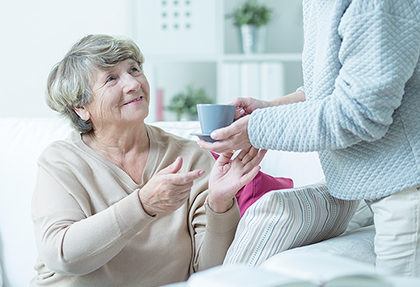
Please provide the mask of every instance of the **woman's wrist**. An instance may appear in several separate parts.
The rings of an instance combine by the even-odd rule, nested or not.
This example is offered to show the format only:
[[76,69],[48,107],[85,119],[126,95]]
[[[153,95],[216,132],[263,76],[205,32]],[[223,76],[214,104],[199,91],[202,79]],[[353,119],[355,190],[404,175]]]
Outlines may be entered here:
[[139,189],[135,191],[137,191],[138,199],[146,214],[147,214],[152,217],[155,217],[157,215],[151,208],[144,200],[141,195],[140,190],[141,189]]
[[234,204],[234,198],[220,198],[213,196],[210,193],[207,198],[206,200],[207,204],[211,210],[217,213],[224,213],[229,210],[231,209]]
[[278,98],[271,101],[270,100],[270,105],[273,106],[275,106],[289,104],[305,101],[305,95],[303,91],[300,90],[295,92]]

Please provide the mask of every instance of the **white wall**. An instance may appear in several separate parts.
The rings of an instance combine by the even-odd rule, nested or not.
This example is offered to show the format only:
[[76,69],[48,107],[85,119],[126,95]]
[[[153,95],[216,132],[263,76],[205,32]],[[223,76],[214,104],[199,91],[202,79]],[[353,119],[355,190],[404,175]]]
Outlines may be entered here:
[[[95,33],[102,33],[116,35],[123,35],[135,39],[136,33],[135,22],[139,23],[138,18],[140,13],[135,14],[139,0],[0,0],[0,53],[1,57],[0,80],[0,117],[50,117],[55,115],[45,104],[45,89],[47,76],[53,65],[61,59],[73,43],[85,35]],[[299,52],[302,46],[301,31],[301,0],[261,0],[277,11],[273,16],[273,20],[267,30],[267,45],[270,52]],[[239,52],[237,32],[232,25],[226,25],[227,40],[225,44],[230,48],[226,52]],[[286,87],[288,92],[290,85],[294,90],[296,82],[300,82],[301,71],[287,72]],[[153,87],[155,79],[150,60],[145,65],[146,74]],[[226,0],[226,10],[230,10],[245,0]],[[213,84],[215,80],[211,79],[208,83]],[[154,98],[150,109],[154,108]],[[173,78],[174,83],[181,79]],[[152,114],[148,120],[154,120]],[[169,90],[166,96],[170,96]]]
[[132,0],[8,0],[0,0],[0,53],[1,57],[0,80],[0,117],[8,116],[25,117],[42,117],[55,115],[46,105],[44,100],[46,81],[49,72],[54,64],[60,60],[68,50],[72,44],[85,35],[95,33],[101,33],[131,37],[134,34],[130,7]]

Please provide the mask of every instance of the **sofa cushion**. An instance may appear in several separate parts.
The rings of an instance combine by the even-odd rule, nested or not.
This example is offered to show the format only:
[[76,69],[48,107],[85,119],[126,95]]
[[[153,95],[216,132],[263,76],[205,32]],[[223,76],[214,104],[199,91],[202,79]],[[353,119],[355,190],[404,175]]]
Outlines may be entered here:
[[[297,256],[318,253],[326,253],[355,260],[361,262],[374,266],[376,257],[374,250],[374,242],[375,230],[374,225],[369,225],[345,233],[339,236],[313,244],[308,245],[292,249],[273,256],[273,257],[280,256],[283,254],[294,254]],[[270,259],[264,262],[272,260]]]
[[32,191],[35,185],[37,168],[37,159],[43,149],[53,141],[65,137],[72,128],[62,119],[27,119],[9,118],[0,120],[0,130],[4,138],[0,142],[1,157],[0,166],[1,179],[0,184],[0,260],[2,264],[4,286],[27,286],[29,281],[35,274],[33,267],[36,261],[36,249],[30,211]]
[[252,266],[258,265],[273,255],[289,249],[317,242],[340,235],[344,232],[351,218],[358,206],[358,201],[347,201],[336,199],[329,194],[327,188],[323,183],[299,188],[271,192],[266,194],[246,211],[239,223],[234,240],[227,253],[224,264],[243,263]]

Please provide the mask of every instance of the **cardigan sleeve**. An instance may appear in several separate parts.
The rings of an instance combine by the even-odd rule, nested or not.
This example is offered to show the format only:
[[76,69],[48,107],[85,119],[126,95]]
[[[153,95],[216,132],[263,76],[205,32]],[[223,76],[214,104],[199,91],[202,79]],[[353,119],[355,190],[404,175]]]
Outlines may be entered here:
[[[88,274],[104,265],[122,250],[132,237],[155,219],[149,216],[142,208],[137,192],[132,193],[109,207],[91,216],[86,216],[86,211],[82,209],[78,202],[67,190],[59,179],[58,173],[67,178],[72,178],[71,174],[66,175],[59,172],[49,171],[40,165],[35,191],[32,201],[32,216],[36,241],[40,257],[51,270],[62,273],[76,275]],[[72,189],[77,188],[77,180],[73,180]]]
[[[192,200],[189,215],[189,225],[193,248],[193,256],[191,268],[191,273],[222,264],[227,251],[233,240],[240,217],[238,204],[236,198],[232,207],[224,213],[217,213],[211,210],[206,201],[208,193],[208,177],[206,176],[194,184],[192,193],[197,195]],[[208,161],[204,164],[198,163],[202,168],[206,166],[206,175],[210,173],[214,160],[211,156],[207,155],[199,160]]]
[[312,99],[299,103],[256,110],[251,116],[248,128],[248,132],[252,146],[259,148],[292,151],[316,151],[346,148],[361,141],[374,141],[384,136],[393,121],[393,114],[400,105],[404,92],[405,85],[412,75],[419,58],[420,48],[420,25],[413,13],[403,17],[399,15],[393,15],[379,9],[368,12],[342,18],[338,31],[342,40],[339,50],[339,59],[341,66],[339,73],[334,80],[334,89],[332,93],[322,98]]

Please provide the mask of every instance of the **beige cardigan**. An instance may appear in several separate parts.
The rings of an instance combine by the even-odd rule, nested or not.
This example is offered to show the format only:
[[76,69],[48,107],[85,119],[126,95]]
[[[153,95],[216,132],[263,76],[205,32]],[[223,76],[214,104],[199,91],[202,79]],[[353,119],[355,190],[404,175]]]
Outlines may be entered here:
[[[39,159],[39,173],[32,203],[32,215],[39,254],[39,259],[35,267],[38,274],[32,281],[32,286],[155,286],[173,282],[186,280],[192,272],[210,267],[222,263],[225,254],[233,238],[239,218],[237,203],[224,214],[216,214],[205,205],[208,177],[214,161],[210,154],[201,150],[195,143],[167,133],[155,127],[147,126],[147,130],[150,140],[150,150],[141,183],[137,184],[122,170],[86,145],[81,139],[81,135],[75,132],[66,140],[55,142],[46,149]],[[135,191],[140,189],[154,174],[174,161],[178,155],[184,159],[182,171],[186,171],[199,168],[205,170],[207,174],[194,182],[188,202],[170,215],[151,217],[144,211]]]

